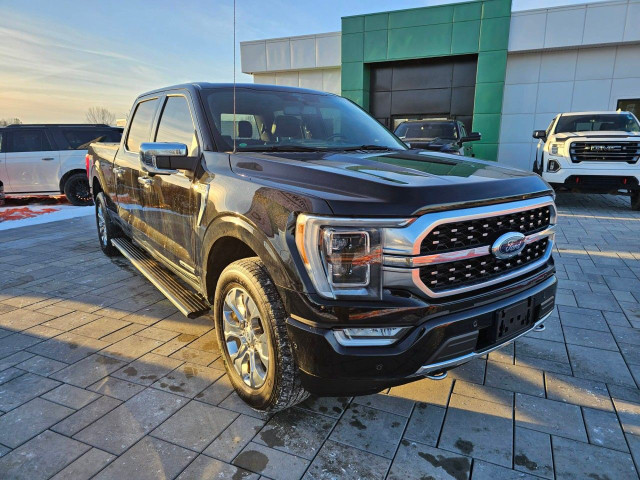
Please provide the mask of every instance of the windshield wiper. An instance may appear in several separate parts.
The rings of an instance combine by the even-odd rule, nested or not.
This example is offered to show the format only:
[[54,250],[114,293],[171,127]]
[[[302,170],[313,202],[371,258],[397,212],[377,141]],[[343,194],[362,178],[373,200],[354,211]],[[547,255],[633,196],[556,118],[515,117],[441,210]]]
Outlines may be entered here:
[[254,146],[241,147],[238,152],[250,151],[255,152],[262,152],[260,151],[269,152],[311,152],[326,151],[326,148],[306,146],[302,145],[256,145]]
[[364,145],[348,147],[341,147],[340,150],[347,151],[370,150],[382,151],[386,151],[395,150],[391,148],[384,146],[372,144],[368,145]]

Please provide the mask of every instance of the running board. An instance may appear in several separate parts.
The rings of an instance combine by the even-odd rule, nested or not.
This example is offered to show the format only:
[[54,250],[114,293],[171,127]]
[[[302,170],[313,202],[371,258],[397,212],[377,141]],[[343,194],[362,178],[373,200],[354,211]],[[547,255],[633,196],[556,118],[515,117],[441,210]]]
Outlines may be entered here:
[[173,274],[143,251],[135,246],[130,240],[123,238],[116,238],[111,240],[112,245],[121,252],[123,256],[129,260],[133,265],[139,271],[174,304],[179,311],[189,318],[195,318],[204,314],[210,310],[209,304],[199,295],[193,292],[177,281]]

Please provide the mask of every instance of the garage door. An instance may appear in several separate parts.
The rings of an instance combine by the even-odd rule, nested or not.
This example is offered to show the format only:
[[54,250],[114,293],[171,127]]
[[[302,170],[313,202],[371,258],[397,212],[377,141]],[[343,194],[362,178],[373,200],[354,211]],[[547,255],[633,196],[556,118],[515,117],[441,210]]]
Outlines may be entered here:
[[471,131],[477,64],[477,55],[467,55],[374,64],[370,66],[371,81],[370,92],[370,109],[372,114],[385,125],[393,129],[400,121],[408,119],[437,118],[443,117],[458,119],[464,123],[468,131]]

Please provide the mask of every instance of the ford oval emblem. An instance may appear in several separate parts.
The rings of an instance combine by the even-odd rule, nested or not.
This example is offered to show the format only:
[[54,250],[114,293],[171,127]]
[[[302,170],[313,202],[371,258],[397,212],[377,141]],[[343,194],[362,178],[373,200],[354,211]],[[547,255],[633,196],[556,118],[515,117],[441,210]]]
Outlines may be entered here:
[[500,236],[493,244],[491,248],[491,251],[496,258],[501,259],[509,259],[519,254],[525,248],[525,235],[518,232],[510,232]]

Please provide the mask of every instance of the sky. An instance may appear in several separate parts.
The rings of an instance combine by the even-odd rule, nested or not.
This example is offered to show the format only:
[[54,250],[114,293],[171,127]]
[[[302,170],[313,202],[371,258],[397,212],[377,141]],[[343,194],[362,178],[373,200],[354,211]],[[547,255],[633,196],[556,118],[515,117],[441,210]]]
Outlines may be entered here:
[[[127,115],[136,96],[151,89],[191,81],[228,82],[233,80],[233,0],[124,0],[0,0],[0,118],[18,117],[25,123],[54,122],[83,122],[87,108],[94,106],[106,107],[120,119]],[[236,48],[237,82],[252,82],[251,76],[240,73],[239,41],[300,35],[341,30],[341,16],[457,2],[441,0],[260,0],[236,0]],[[513,0],[513,11],[577,3],[593,3],[588,0]]]

